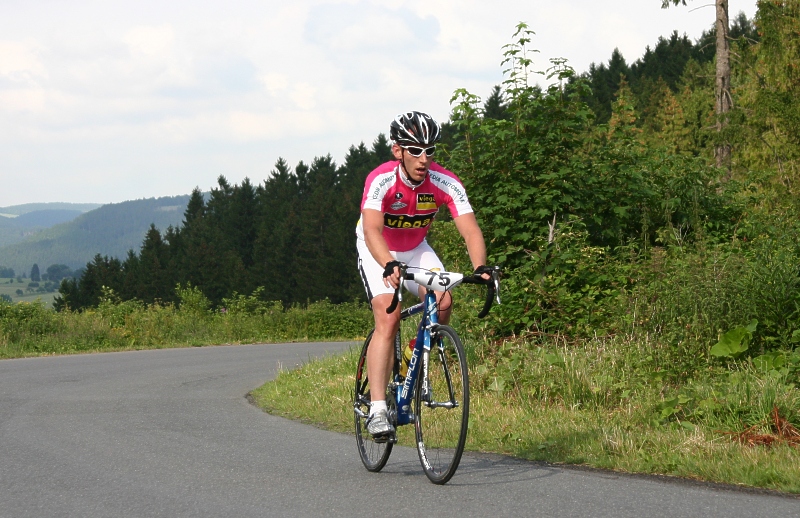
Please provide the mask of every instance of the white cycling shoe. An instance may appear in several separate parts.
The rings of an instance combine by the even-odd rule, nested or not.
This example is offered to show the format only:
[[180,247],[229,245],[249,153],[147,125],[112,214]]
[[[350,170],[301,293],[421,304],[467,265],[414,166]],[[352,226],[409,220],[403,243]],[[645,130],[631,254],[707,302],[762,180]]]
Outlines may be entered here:
[[372,435],[375,442],[385,442],[395,433],[395,429],[390,422],[386,410],[380,410],[369,416],[366,421],[366,427],[368,432]]

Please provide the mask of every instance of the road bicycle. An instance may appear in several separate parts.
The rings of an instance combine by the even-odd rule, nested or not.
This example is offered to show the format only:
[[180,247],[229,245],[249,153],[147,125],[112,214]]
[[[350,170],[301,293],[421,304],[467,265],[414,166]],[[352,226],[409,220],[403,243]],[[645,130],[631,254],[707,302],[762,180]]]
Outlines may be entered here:
[[[435,292],[449,291],[463,283],[487,285],[486,301],[478,316],[482,318],[487,315],[495,299],[499,305],[499,267],[494,267],[488,272],[492,278],[487,280],[478,275],[426,270],[401,265],[401,278],[414,281],[427,289],[423,301],[401,311],[401,322],[421,313],[416,335],[416,342],[408,362],[405,376],[401,375],[404,346],[399,329],[395,339],[395,358],[391,380],[387,387],[382,387],[376,390],[385,390],[389,419],[395,428],[413,423],[420,462],[427,477],[435,484],[444,484],[450,480],[459,465],[467,435],[469,408],[469,383],[466,357],[461,340],[452,327],[438,323],[438,307]],[[367,375],[367,352],[374,330],[366,338],[357,364],[353,404],[356,440],[361,460],[368,471],[377,472],[384,467],[397,440],[396,433],[387,439],[374,439],[365,428],[371,400],[369,381]],[[387,311],[391,313],[402,299],[402,280]]]

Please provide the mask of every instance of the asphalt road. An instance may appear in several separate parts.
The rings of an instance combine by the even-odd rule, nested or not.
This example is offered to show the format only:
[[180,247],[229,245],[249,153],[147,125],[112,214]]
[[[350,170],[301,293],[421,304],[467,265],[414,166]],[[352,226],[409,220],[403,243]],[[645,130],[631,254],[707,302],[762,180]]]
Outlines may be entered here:
[[800,499],[686,482],[542,465],[489,455],[466,454],[455,476],[447,486],[432,486],[422,472],[414,449],[397,447],[382,474],[371,474],[361,466],[352,436],[328,432],[264,413],[247,402],[245,394],[275,375],[279,366],[289,368],[311,356],[345,348],[348,344],[285,344],[175,349],[0,361],[0,517],[140,517],[355,516],[382,517],[401,516],[583,516],[587,517],[698,516],[709,517],[800,516]]

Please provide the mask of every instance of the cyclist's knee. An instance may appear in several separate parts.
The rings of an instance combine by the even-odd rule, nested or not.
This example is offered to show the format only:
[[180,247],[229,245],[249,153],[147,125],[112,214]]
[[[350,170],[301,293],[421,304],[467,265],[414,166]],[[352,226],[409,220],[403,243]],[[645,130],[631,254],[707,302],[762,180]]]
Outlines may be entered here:
[[372,299],[373,314],[376,328],[376,333],[389,336],[394,334],[399,326],[400,316],[400,312],[396,311],[387,315],[386,310],[391,303],[392,297],[389,295],[379,295]]

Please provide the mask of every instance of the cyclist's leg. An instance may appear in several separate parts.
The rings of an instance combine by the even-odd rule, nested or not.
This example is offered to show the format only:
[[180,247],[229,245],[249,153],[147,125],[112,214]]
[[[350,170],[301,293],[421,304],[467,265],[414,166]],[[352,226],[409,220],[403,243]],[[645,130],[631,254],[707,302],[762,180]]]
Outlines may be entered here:
[[372,392],[367,373],[368,367],[366,359],[372,337],[371,331],[365,341],[357,364],[354,394],[354,421],[357,446],[360,458],[367,470],[375,472],[381,470],[385,465],[391,453],[393,445],[390,437],[378,439],[371,435],[367,429],[367,420],[370,409],[370,401]]
[[[437,268],[444,272],[443,264],[425,239],[412,252],[411,256],[407,262],[408,265],[429,270]],[[440,324],[448,324],[450,319],[452,308],[452,295],[448,292],[436,292],[436,296],[439,309],[439,314],[438,316]],[[424,300],[425,290],[422,286],[412,281],[406,281],[406,286],[408,290],[419,294],[420,300]]]
[[[359,269],[372,309],[375,322],[375,328],[370,345],[367,351],[367,374],[372,388],[387,387],[390,380],[394,359],[394,337],[399,327],[400,315],[399,307],[391,314],[385,313],[392,301],[394,290],[383,283],[383,268],[374,259],[363,241],[358,238],[357,243]],[[381,410],[386,410],[385,390],[373,390],[371,394],[372,398],[372,404],[370,408],[370,416]]]
[[[399,307],[391,314],[386,314],[386,309],[391,305],[392,295],[382,294],[373,298],[371,302],[375,325],[375,329],[370,346],[367,352],[367,373],[373,387],[386,387],[389,383],[395,355],[394,346],[394,338],[399,326],[400,311]],[[382,394],[373,394],[372,402],[385,400]]]

